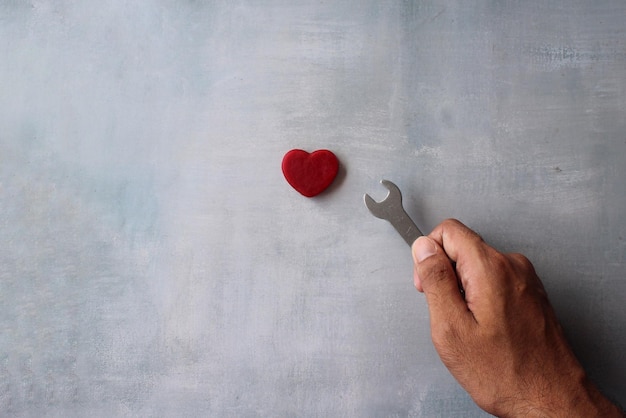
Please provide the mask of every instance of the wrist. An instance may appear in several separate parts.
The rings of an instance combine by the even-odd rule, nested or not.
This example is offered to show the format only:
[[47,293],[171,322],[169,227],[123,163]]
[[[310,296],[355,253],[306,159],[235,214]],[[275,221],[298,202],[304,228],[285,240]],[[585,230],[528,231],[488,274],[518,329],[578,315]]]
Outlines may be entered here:
[[579,396],[575,401],[572,411],[580,410],[579,415],[567,415],[571,417],[575,416],[588,417],[624,418],[625,416],[622,410],[601,393],[595,385],[585,378],[583,383],[584,391],[584,395]]
[[525,416],[549,417],[558,418],[591,418],[595,417],[602,418],[624,418],[623,412],[603,395],[600,392],[594,384],[589,381],[583,371],[578,378],[573,380],[569,390],[560,393],[550,397],[545,398]]

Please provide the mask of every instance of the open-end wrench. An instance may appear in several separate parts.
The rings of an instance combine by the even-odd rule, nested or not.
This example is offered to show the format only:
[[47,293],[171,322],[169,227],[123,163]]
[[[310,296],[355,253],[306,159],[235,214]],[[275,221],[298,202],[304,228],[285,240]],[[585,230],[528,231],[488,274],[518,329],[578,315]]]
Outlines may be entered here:
[[377,202],[371,198],[368,194],[363,195],[365,204],[371,213],[378,218],[389,221],[410,247],[416,239],[424,234],[422,233],[405,211],[402,205],[402,196],[398,187],[390,181],[386,180],[382,180],[379,182],[389,190],[387,197],[382,202]]
[[[409,246],[412,246],[413,242],[423,234],[403,209],[401,192],[395,184],[387,180],[380,181],[389,191],[387,196],[382,202],[376,202],[367,194],[364,195],[364,201],[366,206],[373,215],[381,219],[384,219],[390,222],[396,230],[403,238]],[[458,286],[461,294],[465,299],[465,292],[460,280],[458,280]],[[456,263],[452,261],[452,265],[456,272]]]

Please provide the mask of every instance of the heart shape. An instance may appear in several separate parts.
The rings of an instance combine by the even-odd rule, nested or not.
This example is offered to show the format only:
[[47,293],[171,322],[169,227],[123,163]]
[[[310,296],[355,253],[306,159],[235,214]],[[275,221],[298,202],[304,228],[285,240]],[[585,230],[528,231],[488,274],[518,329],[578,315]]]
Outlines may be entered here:
[[282,161],[282,171],[288,183],[298,192],[307,197],[312,197],[317,195],[324,191],[334,180],[338,172],[339,162],[335,154],[328,150],[317,150],[311,153],[305,151],[300,149],[293,149],[286,153]]

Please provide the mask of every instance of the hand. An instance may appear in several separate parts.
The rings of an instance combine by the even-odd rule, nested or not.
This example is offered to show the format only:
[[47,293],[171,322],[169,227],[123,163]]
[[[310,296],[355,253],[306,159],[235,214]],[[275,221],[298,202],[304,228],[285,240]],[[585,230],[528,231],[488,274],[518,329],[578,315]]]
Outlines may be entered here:
[[489,413],[505,417],[530,416],[577,417],[623,417],[618,408],[601,395],[588,380],[583,369],[568,345],[545,291],[530,262],[521,254],[502,254],[488,245],[476,234],[458,221],[448,220],[437,226],[429,236],[418,238],[412,246],[414,261],[414,284],[418,291],[425,293],[430,313],[431,333],[434,345],[445,365],[478,405]]

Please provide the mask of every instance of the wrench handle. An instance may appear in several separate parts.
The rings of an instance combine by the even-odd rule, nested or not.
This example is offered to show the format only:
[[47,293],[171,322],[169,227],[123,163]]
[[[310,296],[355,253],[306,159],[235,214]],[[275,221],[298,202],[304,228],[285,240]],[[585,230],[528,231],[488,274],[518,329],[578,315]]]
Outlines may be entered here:
[[423,235],[421,231],[415,224],[403,208],[399,208],[399,210],[391,216],[390,216],[388,220],[405,241],[409,246],[412,246],[413,242],[419,237]]

